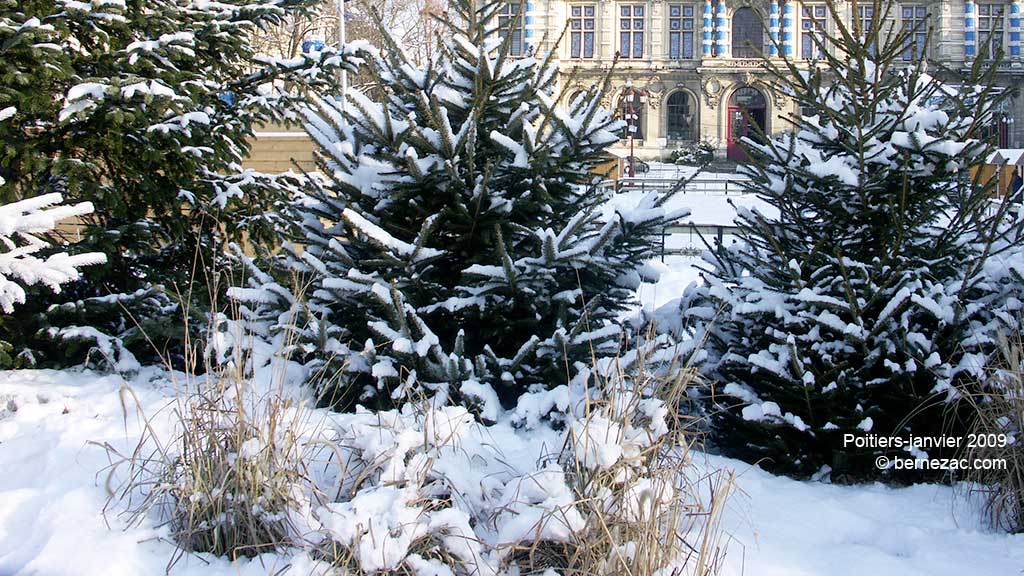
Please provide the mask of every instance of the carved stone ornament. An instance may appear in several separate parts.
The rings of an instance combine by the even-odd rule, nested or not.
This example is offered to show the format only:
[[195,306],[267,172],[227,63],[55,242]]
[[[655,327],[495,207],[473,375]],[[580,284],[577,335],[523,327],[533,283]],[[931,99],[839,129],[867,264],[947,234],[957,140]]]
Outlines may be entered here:
[[715,108],[723,89],[721,81],[717,78],[711,77],[704,82],[702,89],[706,103],[711,108]]
[[665,91],[664,85],[658,76],[653,76],[647,83],[645,89],[647,93],[648,106],[652,109],[656,109],[659,107]]

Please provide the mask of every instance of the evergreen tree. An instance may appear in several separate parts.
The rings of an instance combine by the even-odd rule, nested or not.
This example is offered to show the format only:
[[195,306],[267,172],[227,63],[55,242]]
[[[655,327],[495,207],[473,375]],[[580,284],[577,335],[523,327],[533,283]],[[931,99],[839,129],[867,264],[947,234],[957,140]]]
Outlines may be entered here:
[[[485,418],[529,389],[584,382],[595,359],[618,354],[625,334],[618,317],[634,299],[641,278],[640,265],[653,254],[654,241],[665,222],[680,217],[661,208],[666,198],[648,194],[634,210],[605,210],[609,193],[596,169],[623,126],[598,104],[605,85],[562,106],[556,89],[556,67],[550,54],[542,59],[510,57],[495,15],[501,3],[460,0],[446,13],[436,58],[417,68],[389,35],[371,71],[388,94],[382,103],[354,91],[348,104],[322,99],[309,114],[308,131],[319,144],[319,165],[328,182],[296,200],[288,220],[302,223],[294,238],[305,249],[288,253],[282,276],[255,275],[248,286],[231,294],[250,304],[250,314],[270,321],[269,330],[285,334],[303,360],[331,375],[323,390],[325,401],[343,408],[357,402],[389,403],[411,392],[455,396],[480,407]],[[304,290],[285,290],[293,277]]]
[[708,360],[704,368],[717,384],[709,407],[715,440],[723,452],[789,475],[810,476],[829,466],[835,481],[853,481],[880,476],[909,482],[915,475],[875,468],[878,456],[912,457],[921,453],[883,447],[856,448],[845,436],[942,436],[964,428],[946,401],[957,397],[957,382],[983,358],[964,345],[982,323],[977,297],[999,298],[977,273],[997,240],[1004,243],[1009,229],[997,227],[998,217],[985,216],[992,189],[969,181],[969,168],[983,164],[991,149],[983,138],[999,99],[994,94],[994,68],[977,66],[958,88],[927,74],[925,61],[901,61],[914,31],[894,31],[883,25],[886,3],[874,2],[876,18],[868,31],[846,28],[833,2],[827,3],[837,30],[818,39],[822,62],[812,66],[786,59],[778,66],[768,61],[781,97],[791,97],[803,112],[790,131],[760,143],[745,142],[753,159],[746,188],[779,210],[777,218],[741,209],[738,220],[741,242],[710,254],[705,286],[691,286],[683,300],[683,313],[698,342],[706,341]]
[[107,265],[88,268],[82,281],[67,286],[60,298],[33,298],[0,326],[0,338],[19,345],[23,360],[81,363],[83,352],[71,342],[82,340],[90,347],[100,337],[111,337],[137,354],[182,341],[184,300],[195,295],[194,311],[210,301],[210,279],[201,272],[212,267],[227,238],[246,236],[257,239],[272,237],[267,211],[282,187],[276,178],[241,169],[240,162],[248,150],[247,139],[259,123],[295,118],[295,107],[307,89],[332,90],[338,68],[354,64],[353,53],[332,48],[288,60],[259,57],[250,47],[251,35],[290,14],[306,10],[313,0],[225,1],[220,2],[92,0],[83,2],[0,0],[0,108],[17,110],[0,128],[0,201],[9,202],[46,193],[60,193],[70,200],[91,202],[97,210],[83,219],[81,250],[108,254]]

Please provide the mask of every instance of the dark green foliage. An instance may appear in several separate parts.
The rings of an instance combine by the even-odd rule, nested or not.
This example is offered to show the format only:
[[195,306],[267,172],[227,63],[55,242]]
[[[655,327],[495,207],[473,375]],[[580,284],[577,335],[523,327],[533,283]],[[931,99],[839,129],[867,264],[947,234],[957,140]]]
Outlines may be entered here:
[[[0,110],[13,107],[16,113],[0,125],[0,202],[60,190],[69,201],[91,201],[96,209],[70,237],[80,240],[74,250],[104,252],[108,264],[88,269],[83,280],[57,297],[38,294],[3,324],[0,338],[40,363],[82,362],[82,358],[53,340],[57,327],[94,326],[109,336],[124,335],[132,352],[152,359],[154,350],[146,341],[131,335],[138,321],[167,329],[150,333],[158,350],[173,344],[184,329],[182,299],[203,310],[215,294],[212,270],[228,238],[274,241],[267,208],[281,194],[276,178],[243,170],[239,164],[248,150],[247,139],[259,123],[292,119],[307,89],[332,90],[340,66],[351,66],[353,53],[330,50],[289,60],[256,57],[250,47],[251,35],[286,15],[307,10],[314,0],[229,1],[199,4],[180,0],[63,2],[0,0]],[[140,299],[118,296],[141,292],[160,295],[161,305],[132,308]],[[60,304],[57,315],[50,315],[50,304]],[[64,314],[70,305],[77,313]]]
[[[253,316],[270,321],[270,333],[286,334],[300,358],[331,377],[323,393],[337,407],[359,402],[389,403],[411,393],[449,395],[479,406],[485,417],[494,416],[499,398],[508,407],[525,391],[587,381],[594,363],[618,354],[625,334],[618,317],[631,303],[641,279],[639,267],[652,254],[655,238],[666,220],[676,217],[660,207],[665,198],[645,197],[634,210],[604,210],[610,191],[595,171],[622,125],[599,106],[600,89],[561,106],[555,87],[556,71],[551,59],[510,58],[493,22],[499,4],[467,0],[452,4],[436,59],[421,69],[408,62],[396,44],[385,45],[370,70],[389,91],[382,104],[356,92],[345,110],[338,102],[322,100],[310,114],[307,129],[320,145],[319,162],[329,181],[293,203],[294,238],[306,246],[283,260],[283,278],[259,277],[234,295],[250,304]],[[283,290],[296,277],[305,290]]]
[[902,63],[909,30],[880,36],[887,3],[875,2],[875,25],[865,38],[844,26],[833,4],[828,4],[838,31],[821,39],[822,62],[808,70],[805,62],[770,63],[780,97],[792,98],[805,114],[794,120],[794,129],[760,144],[747,142],[752,159],[747,188],[773,206],[779,216],[740,211],[740,243],[711,253],[707,285],[692,288],[684,299],[684,314],[698,339],[707,338],[707,372],[718,384],[709,406],[716,442],[723,452],[780,473],[806,478],[828,466],[833,480],[847,482],[881,478],[899,482],[943,475],[876,469],[876,456],[914,458],[908,451],[879,448],[858,449],[843,440],[845,435],[924,436],[956,435],[964,430],[964,417],[955,408],[959,385],[982,369],[989,333],[980,329],[979,292],[985,292],[979,272],[994,244],[1006,244],[1008,230],[998,224],[1002,214],[986,215],[991,190],[966,182],[970,167],[983,163],[991,149],[983,137],[1000,98],[993,93],[995,66],[979,66],[965,79],[941,70],[945,82],[927,74],[925,62]]

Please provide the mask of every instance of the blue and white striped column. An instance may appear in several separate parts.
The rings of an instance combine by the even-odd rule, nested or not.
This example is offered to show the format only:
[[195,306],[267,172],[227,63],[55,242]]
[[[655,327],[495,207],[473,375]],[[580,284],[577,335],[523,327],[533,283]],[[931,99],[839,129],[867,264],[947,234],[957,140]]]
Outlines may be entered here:
[[968,58],[974,58],[977,53],[977,13],[975,3],[971,0],[966,0],[965,5],[964,34],[965,48],[965,56]]
[[769,32],[771,41],[769,48],[769,56],[774,57],[778,56],[778,49],[777,44],[779,40],[780,32],[780,9],[778,0],[771,0],[769,11]]
[[1010,4],[1009,25],[1009,47],[1011,60],[1021,60],[1021,38],[1022,28],[1021,24],[1022,16],[1022,4],[1020,0],[1015,0]]
[[706,58],[710,58],[713,54],[712,45],[713,47],[712,36],[713,25],[712,6],[711,0],[705,0],[703,7],[703,42],[702,46],[703,50],[703,56]]
[[716,56],[723,57],[728,55],[729,47],[727,36],[727,30],[728,26],[725,2],[723,0],[719,0],[717,6],[715,22]]
[[782,37],[782,56],[787,57],[792,57],[794,53],[795,31],[795,19],[794,14],[796,2],[791,0],[785,2],[782,9],[781,35]]
[[534,44],[535,31],[534,26],[534,16],[535,4],[532,2],[525,2],[524,27],[523,54],[529,53]]

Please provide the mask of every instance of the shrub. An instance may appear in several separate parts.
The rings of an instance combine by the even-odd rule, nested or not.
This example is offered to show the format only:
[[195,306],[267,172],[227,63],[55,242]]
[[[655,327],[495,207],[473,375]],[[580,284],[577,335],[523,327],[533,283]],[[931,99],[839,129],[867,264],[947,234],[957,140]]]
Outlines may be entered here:
[[694,166],[704,166],[714,160],[715,149],[714,145],[707,141],[700,141],[688,145],[671,152],[668,158],[669,162],[677,165]]
[[[698,576],[716,574],[724,554],[718,522],[733,481],[730,473],[700,470],[691,463],[693,438],[688,427],[678,419],[677,401],[690,380],[686,376],[666,385],[651,379],[628,389],[620,377],[609,381],[605,400],[576,403],[565,430],[533,429],[527,442],[505,424],[483,427],[462,407],[437,408],[426,402],[387,412],[362,411],[340,418],[338,443],[342,473],[337,482],[338,499],[316,512],[327,536],[321,556],[352,574],[386,573],[415,574],[429,566],[437,573],[470,575],[542,573],[651,575],[679,569]],[[530,444],[545,444],[554,450],[532,449],[541,458],[529,464],[520,451]],[[698,486],[709,486],[708,493],[698,493]]]

